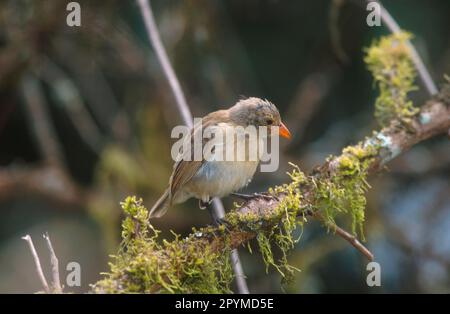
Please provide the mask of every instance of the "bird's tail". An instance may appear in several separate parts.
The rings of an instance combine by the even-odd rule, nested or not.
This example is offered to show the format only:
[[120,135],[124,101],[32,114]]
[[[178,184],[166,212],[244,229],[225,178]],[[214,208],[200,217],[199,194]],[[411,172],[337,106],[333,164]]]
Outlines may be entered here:
[[164,215],[167,211],[170,205],[169,189],[169,187],[157,201],[151,209],[149,213],[149,218],[158,218]]

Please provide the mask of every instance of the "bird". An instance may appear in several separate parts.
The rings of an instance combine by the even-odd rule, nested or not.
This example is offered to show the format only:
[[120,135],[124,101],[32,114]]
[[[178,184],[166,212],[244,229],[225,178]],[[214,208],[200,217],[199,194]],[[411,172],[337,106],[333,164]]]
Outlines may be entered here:
[[[193,151],[181,152],[174,164],[167,188],[162,195],[156,202],[149,212],[149,218],[157,218],[163,216],[172,205],[180,204],[191,198],[199,198],[199,207],[203,209],[211,202],[214,197],[223,197],[236,192],[247,186],[252,179],[260,162],[259,158],[251,158],[247,147],[258,144],[253,140],[245,137],[235,136],[233,145],[244,144],[238,141],[246,141],[246,149],[242,160],[236,158],[232,160],[213,160],[203,157],[199,159],[184,157],[192,157]],[[193,127],[190,132],[190,137],[186,140],[192,144],[194,136],[198,133],[208,128],[225,133],[227,129],[239,127],[267,127],[267,137],[273,136],[273,126],[278,131],[278,135],[288,139],[292,138],[290,132],[281,120],[280,114],[276,106],[268,100],[255,97],[241,99],[229,109],[214,111],[205,116],[197,123]],[[202,148],[206,145],[210,139],[202,137]],[[229,141],[229,139],[224,140],[218,137],[217,141]],[[220,147],[218,144],[215,148]]]

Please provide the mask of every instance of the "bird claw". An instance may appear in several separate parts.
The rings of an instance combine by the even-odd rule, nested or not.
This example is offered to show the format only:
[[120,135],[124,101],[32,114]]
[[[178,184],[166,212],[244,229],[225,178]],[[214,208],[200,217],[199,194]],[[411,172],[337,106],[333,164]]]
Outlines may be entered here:
[[228,227],[229,224],[224,218],[218,217],[212,206],[210,206],[212,202],[212,199],[211,199],[207,202],[205,202],[201,200],[199,200],[199,208],[203,210],[207,208],[209,212],[211,217],[212,217],[213,224],[217,227],[221,226],[219,225],[224,225],[226,230],[229,230]]
[[205,206],[205,208],[208,208],[208,210],[212,219],[213,223],[216,227],[218,227],[222,225],[226,228],[225,229],[229,231],[230,223],[223,217],[218,217],[212,206],[207,206],[207,205],[211,204],[212,201],[209,201],[206,206],[205,205],[204,201],[202,205]]
[[231,193],[231,195],[232,195],[247,201],[256,198],[262,198],[266,200],[278,199],[276,198],[278,197],[269,194],[266,192],[262,192],[264,193],[243,194],[239,193]]
[[223,226],[225,230],[229,232],[231,229],[231,224],[223,217],[221,218],[217,218],[213,219],[214,223],[217,227]]
[[207,209],[210,204],[211,204],[212,200],[212,199],[206,202],[204,202],[204,201],[200,199],[199,202],[199,208],[202,210]]

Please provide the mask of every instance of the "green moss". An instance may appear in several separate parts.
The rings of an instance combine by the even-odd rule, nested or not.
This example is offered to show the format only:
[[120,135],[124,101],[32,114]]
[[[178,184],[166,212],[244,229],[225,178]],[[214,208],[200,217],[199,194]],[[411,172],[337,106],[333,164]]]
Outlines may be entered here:
[[[105,278],[93,286],[94,292],[115,293],[230,293],[230,284],[233,277],[229,256],[229,246],[225,244],[225,251],[213,252],[206,242],[192,241],[197,233],[193,233],[188,239],[183,239],[178,235],[174,234],[174,239],[170,241],[164,240],[160,244],[159,233],[147,220],[148,212],[141,202],[134,197],[129,197],[121,204],[126,216],[122,225],[122,245],[117,255],[113,256],[109,272],[104,274]],[[208,232],[203,230],[197,232]]]
[[[269,194],[276,196],[282,196],[280,202],[272,212],[268,213],[269,217],[265,217],[265,223],[256,225],[253,223],[249,224],[253,231],[257,232],[257,242],[264,261],[266,265],[266,271],[268,271],[269,266],[273,266],[281,275],[284,283],[288,283],[293,279],[293,275],[298,269],[289,264],[287,259],[288,255],[300,238],[294,238],[294,232],[299,226],[303,229],[303,224],[305,217],[301,203],[301,193],[299,188],[300,184],[305,183],[307,179],[303,172],[295,165],[291,164],[294,168],[292,172],[287,174],[291,177],[291,182],[268,190]],[[273,251],[274,246],[279,252],[280,257],[275,259]]]
[[313,183],[316,188],[314,196],[315,198],[314,202],[316,209],[322,212],[327,221],[327,226],[335,226],[335,219],[340,214],[347,214],[351,219],[351,229],[354,235],[359,234],[364,239],[363,225],[365,218],[365,212],[366,202],[365,193],[370,186],[366,180],[368,170],[378,152],[379,147],[375,145],[365,145],[360,143],[356,145],[344,148],[341,156],[337,157],[329,157],[328,162],[332,171],[323,175],[318,179],[312,178]]
[[415,90],[414,81],[416,74],[415,68],[410,57],[410,50],[408,46],[408,40],[412,37],[410,33],[402,32],[386,36],[373,42],[371,46],[365,50],[366,54],[364,60],[372,74],[379,91],[379,95],[375,104],[375,116],[382,127],[387,126],[392,119],[396,118],[408,125],[411,121],[411,117],[415,116],[418,113],[419,109],[413,106],[412,102],[408,100],[407,95],[409,92]]

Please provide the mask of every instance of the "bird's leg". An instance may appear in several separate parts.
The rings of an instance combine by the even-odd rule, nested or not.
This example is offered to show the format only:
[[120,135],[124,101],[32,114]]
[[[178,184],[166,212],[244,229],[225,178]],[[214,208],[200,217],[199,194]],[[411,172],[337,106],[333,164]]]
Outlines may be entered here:
[[208,206],[208,210],[212,218],[214,225],[218,226],[223,225],[224,225],[226,229],[228,225],[228,222],[222,217],[218,217],[214,210],[215,209],[211,206]]
[[228,226],[229,224],[224,218],[218,217],[213,207],[212,205],[211,207],[212,199],[210,199],[206,202],[205,202],[201,200],[199,201],[199,205],[201,209],[205,209],[207,208],[209,213],[212,218],[213,222],[215,226],[224,225],[228,230]]
[[199,199],[199,208],[203,210],[206,209],[208,209],[208,211],[210,214],[212,218],[215,223],[217,222],[219,218],[217,216],[211,205],[212,201],[211,197],[206,200],[202,199]]

